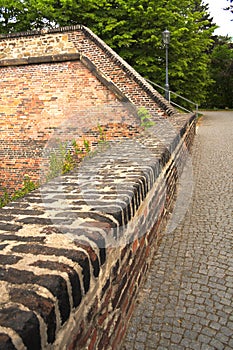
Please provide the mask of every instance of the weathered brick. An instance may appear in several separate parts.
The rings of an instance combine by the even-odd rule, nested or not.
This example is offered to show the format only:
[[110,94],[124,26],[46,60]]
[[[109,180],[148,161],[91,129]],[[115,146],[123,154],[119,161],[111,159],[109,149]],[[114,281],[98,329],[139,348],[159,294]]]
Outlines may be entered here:
[[7,235],[1,234],[0,239],[2,241],[10,241],[27,242],[32,242],[43,243],[45,241],[46,237],[44,236],[23,236],[8,234]]
[[38,320],[34,313],[30,311],[24,311],[14,307],[8,307],[0,310],[0,325],[4,327],[8,327],[14,329],[21,337],[25,345],[29,349],[41,350],[41,344],[39,324]]
[[87,252],[90,259],[92,265],[93,271],[94,276],[97,277],[99,276],[100,268],[99,259],[96,253],[95,252],[88,243],[79,239],[76,242],[76,240],[74,241],[77,246],[83,249]]
[[70,311],[70,306],[68,292],[66,283],[62,277],[54,275],[44,275],[36,276],[33,272],[25,271],[18,270],[14,268],[5,269],[0,267],[0,278],[1,280],[16,284],[23,284],[28,283],[33,284],[37,284],[47,288],[58,300],[59,307],[61,315],[62,323],[63,323],[68,319]]
[[109,344],[110,340],[109,337],[108,330],[107,328],[106,332],[104,332],[98,344],[97,345],[96,349],[101,350],[106,349]]
[[77,345],[82,338],[84,331],[85,328],[84,321],[81,321],[81,322],[78,326],[74,335],[72,336],[71,334],[71,338],[68,342],[67,350],[72,350],[77,349]]
[[48,343],[53,343],[54,339],[55,341],[56,321],[55,308],[53,303],[48,297],[47,299],[39,295],[32,291],[18,288],[12,288],[10,291],[10,295],[13,302],[21,303],[27,307],[31,310],[36,312],[40,314],[43,318],[47,326],[47,333]]
[[101,300],[110,286],[110,278],[108,278],[102,289],[101,296]]
[[12,255],[6,255],[0,254],[0,261],[2,265],[12,265],[16,263],[20,260],[21,260],[21,257],[16,256]]
[[61,248],[61,249],[44,246],[33,244],[30,245],[19,245],[12,248],[12,251],[16,252],[37,254],[49,255],[64,256],[70,259],[79,264],[82,268],[83,280],[85,292],[89,291],[90,281],[90,268],[88,258],[84,252],[77,250],[65,249]]
[[11,224],[11,223],[0,222],[0,230],[5,231],[9,231],[14,232],[19,231],[22,227],[22,225]]
[[127,275],[123,276],[121,276],[121,281],[119,283],[117,290],[115,292],[114,299],[113,297],[112,304],[113,308],[114,308],[118,305],[120,298],[120,296],[125,287],[125,286],[127,282]]
[[72,290],[73,305],[76,307],[81,303],[82,297],[81,287],[79,277],[77,273],[74,269],[67,265],[63,263],[48,261],[40,261],[40,260],[30,265],[41,267],[40,268],[50,269],[54,271],[58,271],[67,273],[71,284]]
[[13,344],[11,339],[7,334],[1,333],[0,334],[0,350],[16,350],[15,346]]
[[97,331],[98,330],[94,329],[93,334],[91,336],[90,342],[88,346],[88,350],[94,350],[95,348],[97,337]]
[[87,321],[90,323],[91,320],[93,320],[93,318],[96,314],[98,309],[98,300],[96,297],[95,300],[93,304],[91,306],[87,314]]

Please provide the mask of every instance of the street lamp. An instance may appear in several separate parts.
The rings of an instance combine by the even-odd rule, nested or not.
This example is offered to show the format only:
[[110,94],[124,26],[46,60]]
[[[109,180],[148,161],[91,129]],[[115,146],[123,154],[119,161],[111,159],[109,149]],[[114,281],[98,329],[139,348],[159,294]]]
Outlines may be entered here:
[[170,100],[169,95],[169,88],[168,71],[168,49],[170,41],[170,32],[166,29],[162,34],[164,45],[165,43],[166,53],[166,72],[165,89],[165,97],[168,101]]

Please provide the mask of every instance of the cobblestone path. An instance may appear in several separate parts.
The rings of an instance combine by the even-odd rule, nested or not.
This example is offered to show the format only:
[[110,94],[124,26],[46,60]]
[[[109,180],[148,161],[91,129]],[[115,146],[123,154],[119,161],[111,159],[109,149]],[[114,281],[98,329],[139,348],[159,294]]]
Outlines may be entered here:
[[157,253],[154,258],[145,284],[140,294],[137,307],[133,315],[122,349],[130,350],[195,349],[221,349],[228,350],[233,349],[233,112],[204,112],[204,117],[198,129],[192,152],[192,156],[194,179],[194,190],[192,200],[184,219],[174,231],[165,235]]

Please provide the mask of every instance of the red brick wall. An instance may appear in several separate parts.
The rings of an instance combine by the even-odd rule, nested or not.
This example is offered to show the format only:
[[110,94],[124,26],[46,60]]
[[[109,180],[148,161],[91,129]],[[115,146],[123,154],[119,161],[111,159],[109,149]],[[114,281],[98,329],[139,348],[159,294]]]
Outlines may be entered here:
[[[22,183],[24,174],[28,174],[32,180],[37,181],[40,175],[40,160],[43,149],[49,137],[58,137],[62,140],[78,138],[90,129],[96,128],[98,124],[106,126],[106,121],[112,124],[108,134],[110,138],[118,124],[124,122],[126,126],[138,123],[135,117],[129,117],[130,114],[122,103],[118,101],[113,93],[109,90],[79,61],[7,67],[1,67],[0,72],[1,85],[0,106],[0,127],[1,131],[0,152],[1,159],[0,178],[0,186],[15,189]],[[127,134],[127,127],[123,132]]]
[[[143,106],[152,112],[163,116],[167,115],[165,110],[160,106],[158,102],[165,103],[167,101],[163,101],[163,97],[154,90],[150,95],[150,92],[151,85],[147,90],[148,85],[146,81],[142,81],[142,77],[136,72],[125,62],[119,57],[117,57],[116,53],[108,48],[107,45],[96,36],[87,28],[83,28],[83,30],[78,32],[69,32],[69,40],[73,42],[78,51],[84,54],[93,62],[94,62],[98,69],[104,72],[112,82],[114,82],[118,87],[130,100],[133,103],[137,106]],[[168,109],[173,107],[168,106]]]
[[[13,34],[0,38],[0,129],[1,133],[0,144],[0,154],[2,162],[0,168],[0,188],[7,186],[12,191],[21,185],[24,174],[28,174],[32,180],[37,181],[40,177],[40,161],[43,150],[49,138],[54,137],[64,139],[66,134],[67,139],[79,138],[99,124],[105,125],[109,123],[112,127],[117,125],[117,137],[120,129],[128,130],[130,135],[134,133],[133,128],[140,123],[135,115],[135,110],[141,106],[145,107],[155,116],[159,118],[174,114],[174,110],[160,94],[155,90],[136,72],[111,49],[88,29],[82,26],[53,29],[47,32],[31,32],[20,34]],[[107,135],[115,135],[114,128]],[[73,58],[69,60],[68,56]]]

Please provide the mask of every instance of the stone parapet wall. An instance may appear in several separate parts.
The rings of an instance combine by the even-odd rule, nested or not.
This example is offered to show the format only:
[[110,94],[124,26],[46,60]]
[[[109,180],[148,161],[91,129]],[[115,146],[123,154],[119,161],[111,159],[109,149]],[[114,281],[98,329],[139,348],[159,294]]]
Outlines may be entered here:
[[164,129],[164,125],[157,124],[136,138],[110,142],[90,157],[85,158],[78,168],[64,176],[57,178],[24,198],[5,207],[0,210],[0,282],[1,296],[0,327],[0,347],[4,349],[80,349],[97,350],[108,349],[120,349],[120,345],[133,309],[138,290],[142,284],[152,256],[164,231],[167,220],[173,207],[178,179],[188,155],[188,151],[195,133],[195,116],[185,115],[176,120],[176,128],[163,133],[163,138],[156,136],[156,130]]

